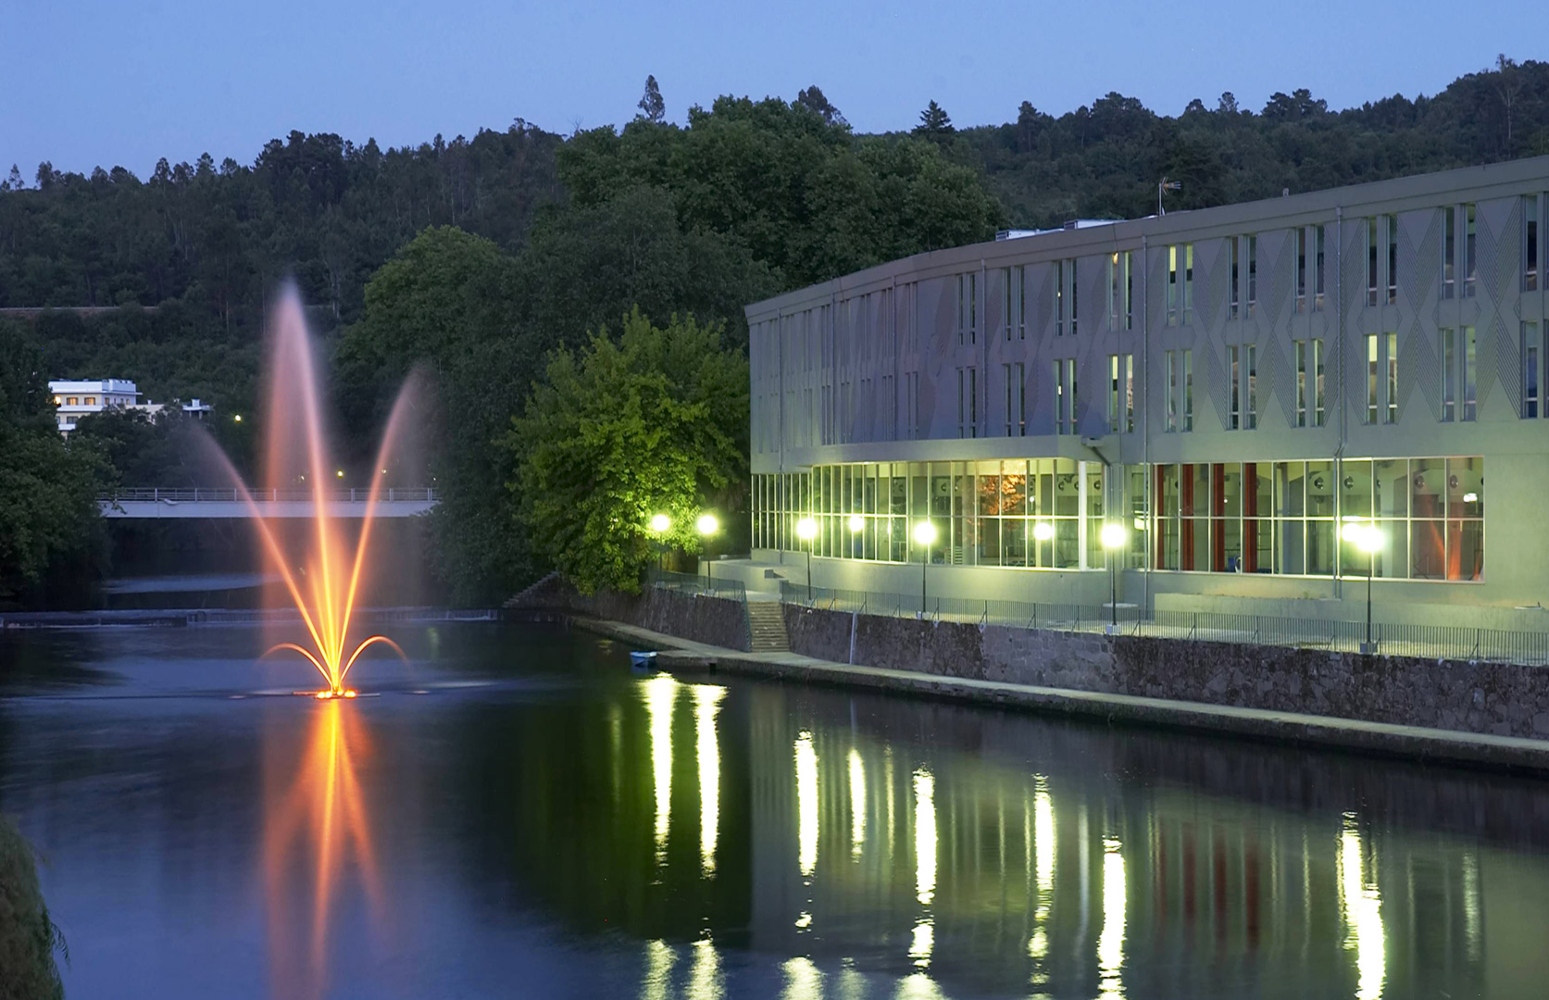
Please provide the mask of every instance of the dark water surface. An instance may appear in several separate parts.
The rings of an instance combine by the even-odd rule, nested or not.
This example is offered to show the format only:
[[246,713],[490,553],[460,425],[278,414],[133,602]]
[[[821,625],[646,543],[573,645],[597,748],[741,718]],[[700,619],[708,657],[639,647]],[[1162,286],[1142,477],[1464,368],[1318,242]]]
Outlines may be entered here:
[[396,628],[413,666],[373,660],[356,677],[374,696],[332,704],[282,694],[311,680],[291,663],[253,663],[262,637],[245,626],[0,634],[0,803],[44,854],[44,891],[71,947],[66,986],[71,998],[816,997],[1535,997],[1549,993],[1549,785],[1534,780],[997,712],[934,702],[742,680],[632,676],[623,647],[546,625],[440,624]]

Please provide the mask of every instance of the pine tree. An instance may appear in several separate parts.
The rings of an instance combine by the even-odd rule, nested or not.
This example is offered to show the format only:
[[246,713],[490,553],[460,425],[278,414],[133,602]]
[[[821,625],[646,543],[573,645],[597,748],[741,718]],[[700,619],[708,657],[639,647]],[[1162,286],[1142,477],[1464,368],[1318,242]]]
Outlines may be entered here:
[[641,114],[637,117],[653,123],[661,123],[665,117],[665,104],[654,75],[648,75],[643,95],[638,104]]
[[939,142],[948,139],[955,131],[947,112],[932,99],[928,106],[920,115],[920,124],[913,129],[913,134],[925,137]]

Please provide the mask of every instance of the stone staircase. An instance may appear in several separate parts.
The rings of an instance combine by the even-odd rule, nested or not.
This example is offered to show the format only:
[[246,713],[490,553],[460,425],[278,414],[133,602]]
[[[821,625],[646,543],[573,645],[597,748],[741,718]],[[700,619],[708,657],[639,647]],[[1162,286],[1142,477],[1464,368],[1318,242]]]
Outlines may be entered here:
[[790,650],[789,639],[784,622],[782,601],[749,600],[746,604],[750,629],[750,652],[786,652]]

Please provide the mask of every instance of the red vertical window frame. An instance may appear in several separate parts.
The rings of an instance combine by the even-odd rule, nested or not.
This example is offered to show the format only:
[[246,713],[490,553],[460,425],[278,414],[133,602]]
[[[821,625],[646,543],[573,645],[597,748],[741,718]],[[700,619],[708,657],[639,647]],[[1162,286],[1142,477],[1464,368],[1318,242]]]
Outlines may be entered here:
[[1243,506],[1242,565],[1244,573],[1254,573],[1258,571],[1257,563],[1258,539],[1257,502],[1258,496],[1256,470],[1256,463],[1244,463],[1242,480]]
[[1186,571],[1195,569],[1194,500],[1193,464],[1182,464],[1180,474],[1180,518],[1181,526],[1180,563],[1179,568]]
[[1221,464],[1213,464],[1210,468],[1211,495],[1210,499],[1211,515],[1211,548],[1212,570],[1216,572],[1226,572],[1225,535],[1225,499],[1224,478],[1225,466]]

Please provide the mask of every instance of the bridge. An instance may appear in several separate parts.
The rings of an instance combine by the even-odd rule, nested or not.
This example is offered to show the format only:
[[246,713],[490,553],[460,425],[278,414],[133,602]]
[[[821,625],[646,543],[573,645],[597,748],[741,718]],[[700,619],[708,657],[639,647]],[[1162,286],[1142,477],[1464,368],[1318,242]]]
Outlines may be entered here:
[[[251,505],[236,489],[119,489],[98,497],[103,517],[121,519],[185,518],[212,519],[243,519],[255,516],[266,518],[312,518],[316,510],[316,498],[311,490],[253,490]],[[375,518],[398,518],[418,516],[430,511],[440,500],[439,491],[429,488],[389,488],[381,491],[376,503]],[[329,516],[340,518],[363,518],[366,513],[370,491],[363,488],[324,490],[323,501]]]

